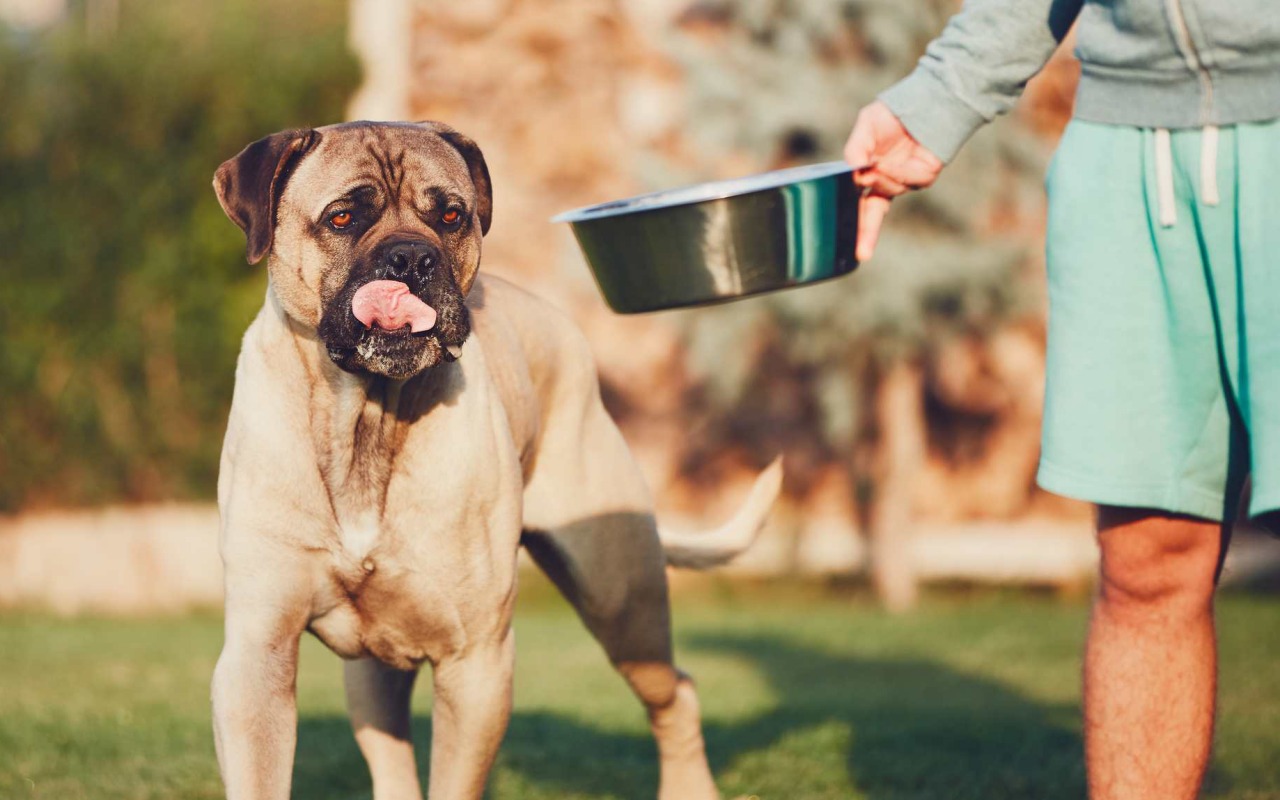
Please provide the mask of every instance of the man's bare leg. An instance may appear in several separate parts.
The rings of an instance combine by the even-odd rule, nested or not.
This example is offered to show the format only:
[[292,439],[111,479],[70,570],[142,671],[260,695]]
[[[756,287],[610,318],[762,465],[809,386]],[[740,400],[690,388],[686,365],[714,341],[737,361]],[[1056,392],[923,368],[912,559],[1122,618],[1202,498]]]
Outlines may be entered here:
[[1213,616],[1213,595],[1229,529],[1217,523],[1148,510],[1101,507],[1097,520],[1102,555],[1100,589],[1092,614],[1085,657],[1084,692],[1086,755],[1090,796],[1094,800],[1190,800],[1197,796],[1209,759],[1214,717],[1216,682],[1216,646]]

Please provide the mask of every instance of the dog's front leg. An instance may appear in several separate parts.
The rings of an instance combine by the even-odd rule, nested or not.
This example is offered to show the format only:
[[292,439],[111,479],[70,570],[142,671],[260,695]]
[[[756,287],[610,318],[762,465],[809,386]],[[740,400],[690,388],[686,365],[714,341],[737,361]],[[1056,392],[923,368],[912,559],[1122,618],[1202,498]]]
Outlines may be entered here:
[[224,646],[214,672],[212,692],[215,745],[228,800],[288,800],[296,742],[297,713],[295,692],[299,641],[304,623],[239,619],[229,603]]
[[462,656],[441,661],[434,669],[434,702],[432,716],[433,728],[428,800],[478,800],[482,797],[487,777],[508,724],[511,710],[514,661],[514,634],[509,628],[501,641],[479,645]]

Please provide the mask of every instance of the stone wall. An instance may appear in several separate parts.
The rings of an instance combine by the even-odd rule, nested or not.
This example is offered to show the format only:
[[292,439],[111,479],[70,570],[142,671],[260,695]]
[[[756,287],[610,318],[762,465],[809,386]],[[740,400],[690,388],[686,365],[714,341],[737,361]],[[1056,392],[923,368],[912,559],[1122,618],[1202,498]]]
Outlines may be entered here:
[[[679,183],[682,175],[713,177],[748,173],[786,163],[785,153],[771,159],[732,149],[710,155],[689,137],[693,79],[673,53],[714,52],[724,35],[717,4],[684,0],[486,0],[464,4],[416,5],[410,106],[415,117],[445,120],[477,139],[484,148],[495,183],[495,222],[485,245],[484,269],[511,276],[570,311],[592,339],[612,408],[624,410],[624,427],[664,505],[685,513],[716,512],[718,487],[692,486],[681,479],[680,454],[689,431],[682,404],[697,380],[689,375],[676,322],[670,316],[618,317],[605,309],[566,228],[547,223],[556,211]],[[1015,328],[975,353],[957,345],[954,362],[935,371],[940,390],[982,412],[998,400],[986,455],[959,471],[945,459],[932,459],[920,482],[921,514],[941,520],[1025,513],[1037,449],[1043,325]],[[1064,53],[1033,84],[1018,114],[1047,141],[1055,138],[1069,113],[1075,77],[1074,61]],[[993,234],[1039,237],[1039,211],[995,210],[989,228]],[[1040,496],[1029,510],[1077,516],[1079,510]],[[746,480],[745,469],[724,473],[730,485]],[[851,122],[856,109],[836,110]]]

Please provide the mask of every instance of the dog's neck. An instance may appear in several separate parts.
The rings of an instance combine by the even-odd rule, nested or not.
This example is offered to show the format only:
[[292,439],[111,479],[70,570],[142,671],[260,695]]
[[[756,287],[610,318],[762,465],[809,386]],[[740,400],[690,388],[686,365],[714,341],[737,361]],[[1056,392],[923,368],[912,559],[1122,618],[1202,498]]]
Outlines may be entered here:
[[458,389],[461,377],[458,363],[444,363],[406,381],[342,371],[329,357],[325,346],[313,328],[290,317],[275,297],[271,296],[274,321],[287,334],[307,376],[307,419],[317,464],[340,525],[364,528],[381,517],[387,491],[410,427]]

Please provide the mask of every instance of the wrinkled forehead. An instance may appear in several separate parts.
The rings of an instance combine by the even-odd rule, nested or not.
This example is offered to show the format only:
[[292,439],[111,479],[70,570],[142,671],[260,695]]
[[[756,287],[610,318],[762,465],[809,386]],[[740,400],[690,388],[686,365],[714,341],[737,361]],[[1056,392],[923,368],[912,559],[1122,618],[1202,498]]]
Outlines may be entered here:
[[287,184],[282,203],[297,207],[309,215],[318,215],[332,202],[360,188],[373,187],[384,203],[429,205],[440,194],[457,196],[474,208],[475,191],[465,159],[453,146],[425,127],[409,123],[365,123],[361,122],[319,127],[320,143],[301,162]]

